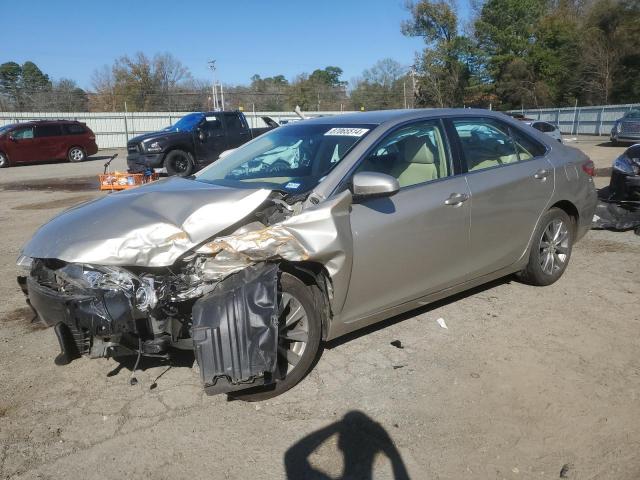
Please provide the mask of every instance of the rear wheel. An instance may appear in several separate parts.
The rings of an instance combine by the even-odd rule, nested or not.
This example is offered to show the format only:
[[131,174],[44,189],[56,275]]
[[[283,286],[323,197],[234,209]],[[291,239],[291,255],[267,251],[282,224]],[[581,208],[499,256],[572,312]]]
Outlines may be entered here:
[[70,162],[80,162],[85,160],[86,158],[86,154],[82,148],[78,147],[73,147],[69,149],[67,157]]
[[301,280],[290,274],[283,272],[280,279],[279,306],[278,363],[278,373],[281,378],[276,378],[275,383],[264,387],[257,387],[228,394],[233,398],[246,401],[261,401],[280,395],[293,387],[302,380],[311,369],[319,352],[321,337],[321,318],[319,310],[314,299],[313,288],[304,284]]
[[524,282],[538,286],[544,286],[552,284],[560,278],[566,269],[571,255],[574,237],[574,227],[573,222],[566,212],[558,208],[552,208],[543,216],[539,225],[535,232],[528,265],[519,275]]
[[0,152],[0,168],[5,168],[9,166],[9,162],[8,158],[4,153]]
[[164,163],[168,175],[172,176],[173,175],[183,177],[191,175],[195,167],[193,159],[190,153],[180,150],[173,150],[167,154]]

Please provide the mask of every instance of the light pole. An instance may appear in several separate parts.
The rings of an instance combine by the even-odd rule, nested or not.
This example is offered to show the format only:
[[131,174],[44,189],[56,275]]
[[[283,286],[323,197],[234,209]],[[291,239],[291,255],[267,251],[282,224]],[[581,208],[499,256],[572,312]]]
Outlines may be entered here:
[[216,85],[216,60],[210,60],[208,63],[209,68],[212,70],[213,77],[212,84],[213,104],[213,108],[214,110],[218,110],[219,108],[217,92]]

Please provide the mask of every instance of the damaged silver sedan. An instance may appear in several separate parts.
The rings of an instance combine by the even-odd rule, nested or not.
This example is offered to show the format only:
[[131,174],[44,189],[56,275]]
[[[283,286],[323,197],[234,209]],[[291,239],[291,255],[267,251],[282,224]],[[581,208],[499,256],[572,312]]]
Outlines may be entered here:
[[290,389],[306,375],[325,341],[452,294],[515,272],[529,284],[548,285],[556,281],[567,267],[573,243],[588,231],[596,202],[591,161],[580,152],[522,127],[505,115],[481,110],[407,110],[363,113],[315,119],[281,127],[246,144],[190,178],[171,178],[101,198],[68,210],[44,225],[24,247],[17,264],[23,272],[18,280],[40,320],[55,329],[62,351],[55,361],[63,365],[84,354],[93,358],[129,355],[169,358],[179,349],[193,351],[207,393],[227,393],[250,400],[269,398]]

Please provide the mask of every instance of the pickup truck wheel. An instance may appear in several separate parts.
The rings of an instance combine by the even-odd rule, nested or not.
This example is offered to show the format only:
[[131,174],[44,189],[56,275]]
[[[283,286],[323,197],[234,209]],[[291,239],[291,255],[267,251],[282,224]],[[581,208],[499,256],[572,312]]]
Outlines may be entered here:
[[9,162],[8,158],[4,153],[0,152],[0,168],[5,168],[9,166]]
[[70,162],[80,162],[85,160],[86,158],[86,154],[82,148],[78,147],[73,147],[69,149],[67,157]]
[[191,175],[194,169],[194,163],[193,158],[190,153],[180,150],[174,150],[168,153],[164,161],[164,167],[166,168],[168,176],[177,175],[175,176],[185,177]]
[[301,280],[290,274],[283,272],[280,277],[279,310],[278,369],[280,377],[272,385],[252,388],[235,392],[229,394],[230,398],[246,401],[260,401],[275,397],[294,387],[298,383],[309,373],[320,353],[321,329],[321,309],[317,306],[312,289],[317,287],[305,285]]

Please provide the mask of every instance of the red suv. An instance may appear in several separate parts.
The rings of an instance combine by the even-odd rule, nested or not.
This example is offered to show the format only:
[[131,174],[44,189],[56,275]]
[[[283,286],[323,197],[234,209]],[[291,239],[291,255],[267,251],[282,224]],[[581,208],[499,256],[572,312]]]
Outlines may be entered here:
[[0,168],[21,163],[31,163],[50,160],[66,159],[72,162],[84,161],[88,156],[97,153],[98,149],[95,139],[95,134],[83,123],[75,121],[56,120],[52,121],[45,120],[6,125],[0,128]]

